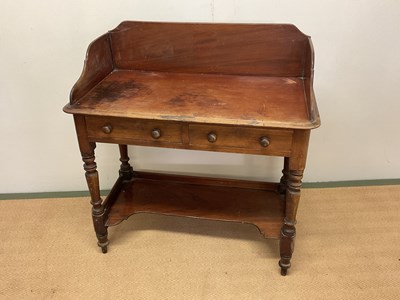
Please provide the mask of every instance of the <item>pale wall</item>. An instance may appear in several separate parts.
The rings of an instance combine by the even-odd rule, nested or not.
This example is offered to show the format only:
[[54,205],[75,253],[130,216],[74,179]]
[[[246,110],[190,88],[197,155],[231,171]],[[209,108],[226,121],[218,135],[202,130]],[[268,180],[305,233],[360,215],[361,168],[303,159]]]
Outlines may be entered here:
[[[122,20],[155,20],[209,22],[270,22],[293,23],[306,33],[312,36],[316,54],[315,89],[323,125],[312,133],[308,164],[304,181],[325,181],[394,178],[400,178],[399,100],[400,72],[400,1],[352,1],[346,0],[324,1],[284,1],[250,0],[144,1],[60,1],[52,0],[30,1],[2,0],[0,15],[0,126],[1,130],[0,165],[0,193],[75,190],[86,189],[80,157],[71,116],[62,113],[62,106],[67,103],[70,89],[80,75],[87,46],[96,37],[114,27]],[[281,160],[254,156],[166,150],[139,147],[130,149],[136,168],[213,175],[255,179],[277,179],[281,168]],[[118,164],[116,147],[98,144],[97,152],[102,188],[109,188],[116,177],[116,169]]]

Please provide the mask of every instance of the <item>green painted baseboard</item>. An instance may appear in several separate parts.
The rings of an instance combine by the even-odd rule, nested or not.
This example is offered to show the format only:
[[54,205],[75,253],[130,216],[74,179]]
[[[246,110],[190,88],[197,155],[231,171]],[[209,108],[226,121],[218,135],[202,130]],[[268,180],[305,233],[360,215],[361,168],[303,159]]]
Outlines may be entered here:
[[[0,200],[15,199],[34,199],[55,198],[63,198],[84,197],[89,197],[89,192],[87,191],[63,191],[59,192],[48,192],[26,193],[16,193],[0,194]],[[109,192],[111,190],[102,190],[101,192],[101,196],[106,196]]]
[[[386,179],[366,180],[344,181],[320,182],[307,182],[303,183],[303,188],[326,188],[347,187],[368,186],[391,185],[400,185],[400,178],[398,179]],[[86,191],[68,191],[64,192],[50,192],[28,193],[8,193],[0,194],[0,200],[15,199],[32,199],[55,198],[61,198],[84,197],[88,197],[89,193]],[[102,190],[101,193],[102,196],[106,196],[109,192],[109,190]]]
[[321,182],[308,182],[310,183],[305,182],[302,186],[305,188],[327,188],[346,187],[367,186],[391,185],[400,185],[400,178],[398,179],[385,179],[365,180],[343,181]]

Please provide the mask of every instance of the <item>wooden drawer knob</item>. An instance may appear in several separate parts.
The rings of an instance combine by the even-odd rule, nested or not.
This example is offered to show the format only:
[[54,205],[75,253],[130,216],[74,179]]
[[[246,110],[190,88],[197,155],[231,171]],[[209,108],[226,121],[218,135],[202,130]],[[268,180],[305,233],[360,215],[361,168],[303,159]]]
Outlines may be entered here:
[[151,133],[151,136],[155,139],[157,139],[161,137],[161,130],[157,128],[155,129],[153,129]]
[[266,137],[261,137],[260,140],[260,145],[263,147],[268,147],[270,143],[269,139]]
[[112,127],[110,124],[108,124],[102,127],[102,131],[107,134],[111,133],[113,128]]
[[217,136],[214,132],[210,132],[207,136],[208,141],[211,143],[212,143],[216,142],[217,138]]

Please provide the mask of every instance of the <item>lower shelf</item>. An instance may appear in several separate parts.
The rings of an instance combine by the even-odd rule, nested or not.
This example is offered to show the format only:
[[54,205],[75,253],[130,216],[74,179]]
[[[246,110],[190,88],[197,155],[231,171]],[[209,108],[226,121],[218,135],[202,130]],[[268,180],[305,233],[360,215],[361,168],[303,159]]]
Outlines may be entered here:
[[265,238],[279,238],[284,216],[284,201],[277,192],[277,184],[236,180],[216,179],[145,173],[135,173],[134,179],[127,181],[118,180],[104,204],[108,215],[106,223],[107,226],[115,226],[135,213],[154,213],[168,215],[224,221],[247,223],[257,226]]

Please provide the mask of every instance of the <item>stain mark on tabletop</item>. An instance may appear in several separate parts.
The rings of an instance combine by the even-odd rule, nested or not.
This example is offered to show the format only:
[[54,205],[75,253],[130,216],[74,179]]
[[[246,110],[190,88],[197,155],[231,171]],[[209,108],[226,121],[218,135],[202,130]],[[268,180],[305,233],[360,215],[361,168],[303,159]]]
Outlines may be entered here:
[[151,91],[146,85],[133,81],[120,82],[118,81],[112,81],[110,82],[103,82],[98,85],[94,89],[91,93],[94,100],[101,101],[114,101],[123,98],[128,98],[147,95],[151,93]]
[[206,95],[193,93],[182,93],[168,100],[168,103],[175,106],[179,106],[181,107],[196,104],[194,105],[208,107],[222,106],[226,105],[226,103],[219,100],[213,96]]
[[257,125],[263,123],[257,119],[259,118],[259,113],[244,113],[239,116],[240,119],[243,120],[247,121],[249,124],[253,125]]
[[266,116],[268,112],[268,105],[266,103],[262,103],[262,104],[257,110],[258,113],[262,116]]

